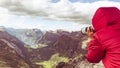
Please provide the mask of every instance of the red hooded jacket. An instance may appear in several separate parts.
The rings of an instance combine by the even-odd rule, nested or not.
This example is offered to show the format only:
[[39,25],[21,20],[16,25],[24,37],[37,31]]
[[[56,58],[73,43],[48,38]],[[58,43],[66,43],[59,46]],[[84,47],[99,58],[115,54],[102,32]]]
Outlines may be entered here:
[[96,13],[94,15],[92,20],[92,24],[96,32],[94,34],[94,40],[92,40],[89,42],[88,49],[87,59],[88,61],[93,63],[97,63],[101,60],[102,60],[105,67],[106,68],[120,68],[120,10],[115,7],[99,7],[101,8],[97,9]]

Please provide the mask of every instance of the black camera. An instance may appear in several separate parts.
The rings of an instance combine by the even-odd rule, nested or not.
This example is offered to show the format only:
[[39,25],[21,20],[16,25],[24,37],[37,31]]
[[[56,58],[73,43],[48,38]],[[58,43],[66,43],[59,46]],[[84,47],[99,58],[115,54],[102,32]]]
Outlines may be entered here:
[[96,31],[92,28],[94,27],[88,26],[90,27],[85,27],[81,29],[81,33],[84,35],[86,35],[87,30],[90,30],[90,32],[94,32]]

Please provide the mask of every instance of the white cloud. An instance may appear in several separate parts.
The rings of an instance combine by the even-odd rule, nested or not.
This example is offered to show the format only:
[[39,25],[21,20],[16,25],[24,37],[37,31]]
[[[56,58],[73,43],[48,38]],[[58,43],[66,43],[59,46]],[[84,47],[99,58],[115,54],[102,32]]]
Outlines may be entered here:
[[[19,15],[26,16],[26,15],[31,16],[37,16],[47,19],[59,20],[70,21],[80,23],[90,23],[92,17],[95,11],[98,7],[105,6],[115,6],[119,8],[120,8],[120,4],[119,2],[103,1],[99,1],[91,3],[82,3],[78,2],[72,3],[68,1],[70,0],[61,0],[61,1],[57,3],[53,3],[49,1],[51,0],[0,0],[0,20],[2,20],[2,23],[4,22],[4,24],[2,24],[1,23],[0,21],[0,26],[1,25],[4,25],[7,21],[6,26],[7,24],[11,18],[12,17],[14,18],[15,15]],[[23,21],[22,22],[24,23],[20,24],[25,26],[25,22]],[[23,19],[22,17],[21,19]]]
[[[45,27],[45,24],[33,20],[30,20],[31,18],[27,17],[27,16],[19,16],[19,17],[14,15],[7,15],[7,14],[2,14],[2,15],[0,15],[0,26],[5,26],[5,27],[12,27],[12,28],[16,28],[19,29],[19,28],[22,28],[22,29],[41,28],[41,27]],[[31,21],[33,21],[31,22]],[[30,21],[29,20],[30,20]],[[32,22],[33,22],[33,23]]]

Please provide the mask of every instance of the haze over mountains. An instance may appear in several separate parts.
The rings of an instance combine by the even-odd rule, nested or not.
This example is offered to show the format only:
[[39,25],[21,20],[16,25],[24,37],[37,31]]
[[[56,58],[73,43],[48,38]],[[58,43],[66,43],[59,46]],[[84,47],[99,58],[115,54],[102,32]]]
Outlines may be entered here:
[[7,30],[6,28],[7,32],[16,37],[25,43],[32,46],[32,45],[36,45],[37,40],[41,39],[43,35],[43,32],[39,29],[19,29],[7,28]]

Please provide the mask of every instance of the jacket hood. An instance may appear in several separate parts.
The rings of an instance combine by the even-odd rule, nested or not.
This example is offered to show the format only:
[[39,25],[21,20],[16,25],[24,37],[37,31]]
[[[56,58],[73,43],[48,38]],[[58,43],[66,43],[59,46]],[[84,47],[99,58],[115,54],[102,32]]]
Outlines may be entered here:
[[101,7],[97,9],[92,19],[92,24],[95,30],[96,31],[97,31],[106,27],[111,26],[115,24],[120,24],[120,10],[118,8],[114,7]]

